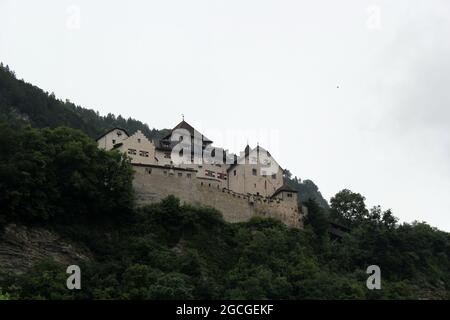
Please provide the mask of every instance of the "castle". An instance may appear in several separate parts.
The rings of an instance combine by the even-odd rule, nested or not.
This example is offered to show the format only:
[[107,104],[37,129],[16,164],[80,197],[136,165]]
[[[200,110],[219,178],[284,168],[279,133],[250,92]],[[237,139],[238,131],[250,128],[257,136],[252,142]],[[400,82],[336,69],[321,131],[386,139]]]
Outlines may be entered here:
[[298,206],[297,192],[283,183],[283,171],[267,150],[259,146],[252,149],[247,145],[238,157],[217,147],[213,147],[213,143],[184,120],[176,126],[164,137],[158,141],[149,140],[140,130],[131,135],[125,130],[120,128],[112,128],[97,139],[98,147],[107,150],[117,150],[128,155],[134,170],[133,186],[135,190],[138,204],[148,204],[157,202],[172,194],[178,197],[181,201],[197,205],[213,207],[221,211],[225,220],[231,222],[240,222],[249,220],[253,216],[273,217],[292,227],[302,228],[303,210]]

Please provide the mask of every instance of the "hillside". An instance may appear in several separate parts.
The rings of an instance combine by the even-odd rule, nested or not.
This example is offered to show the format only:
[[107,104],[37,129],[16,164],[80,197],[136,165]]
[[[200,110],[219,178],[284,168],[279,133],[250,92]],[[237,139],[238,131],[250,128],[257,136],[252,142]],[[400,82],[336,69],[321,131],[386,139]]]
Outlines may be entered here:
[[121,116],[116,116],[112,114],[102,116],[96,111],[78,106],[68,100],[64,102],[55,98],[52,93],[45,92],[39,88],[16,78],[14,72],[10,70],[8,66],[0,64],[0,121],[7,121],[10,123],[25,124],[29,124],[34,127],[39,128],[65,126],[76,129],[80,129],[92,138],[96,138],[101,134],[113,127],[120,127],[125,129],[129,132],[134,132],[140,130],[151,139],[158,139],[167,134],[167,130],[150,129],[146,123],[130,118],[126,119]]
[[[435,229],[425,223],[399,224],[389,209],[385,211],[378,207],[367,209],[362,195],[345,190],[339,192],[330,200],[330,210],[334,218],[351,226],[351,231],[338,242],[328,237],[328,220],[324,210],[313,200],[304,202],[309,211],[304,230],[290,229],[277,220],[257,218],[245,223],[233,224],[224,221],[220,212],[212,209],[183,205],[173,195],[156,204],[140,208],[135,208],[132,184],[133,175],[130,163],[119,152],[100,150],[94,141],[79,130],[60,127],[54,129],[16,128],[1,123],[0,131],[0,251],[0,272],[0,299],[446,299],[450,298],[450,234]],[[80,291],[66,290],[66,270],[68,262],[78,264],[82,269],[83,285]],[[368,290],[366,286],[368,265],[379,265],[382,271],[382,290]]]
[[[123,117],[110,114],[102,116],[96,111],[78,106],[68,101],[63,101],[56,99],[54,95],[47,92],[22,80],[17,79],[13,71],[7,66],[0,64],[0,122],[3,121],[13,125],[24,125],[28,124],[37,128],[55,128],[60,126],[64,126],[81,130],[94,139],[111,128],[115,127],[119,127],[124,129],[131,133],[140,130],[149,138],[158,140],[168,133],[167,129],[158,130],[149,128],[147,124],[131,118],[125,119]],[[328,208],[328,204],[319,192],[318,188],[312,181],[308,180],[301,182],[290,180],[291,186],[299,191],[299,199],[305,201],[311,198],[315,200],[324,208]]]
[[[343,189],[331,199],[329,208],[313,181],[293,179],[287,170],[284,177],[291,187],[296,188],[308,212],[304,230],[290,229],[276,220],[257,218],[245,223],[231,224],[224,221],[220,212],[212,209],[182,205],[176,197],[170,197],[155,205],[136,208],[132,186],[133,172],[129,162],[118,152],[100,150],[92,137],[110,126],[121,126],[131,131],[139,129],[156,138],[161,133],[136,120],[112,116],[102,117],[93,111],[60,101],[36,87],[16,79],[11,71],[4,67],[0,71],[0,260],[0,299],[303,299],[450,299],[450,235],[423,223],[399,224],[391,211],[376,207],[367,209],[363,195]],[[74,293],[65,289],[66,269],[68,262],[79,264],[83,271],[83,289]],[[366,288],[366,267],[374,263],[382,269],[382,290],[371,291]],[[329,217],[352,228],[338,240],[329,236]]]

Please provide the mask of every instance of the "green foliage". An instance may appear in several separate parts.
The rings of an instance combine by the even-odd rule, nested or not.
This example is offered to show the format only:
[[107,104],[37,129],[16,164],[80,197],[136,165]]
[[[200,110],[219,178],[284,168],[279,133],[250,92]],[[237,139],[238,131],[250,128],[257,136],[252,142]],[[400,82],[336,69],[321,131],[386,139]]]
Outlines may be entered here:
[[326,237],[329,227],[328,217],[324,208],[320,207],[314,199],[310,199],[303,204],[308,208],[308,212],[304,222],[305,226],[311,226],[315,234],[320,238]]
[[129,214],[133,205],[132,182],[133,173],[127,159],[117,152],[108,152],[98,149],[96,143],[80,131],[67,128],[45,129],[36,129],[28,127],[21,129],[14,129],[7,125],[0,123],[0,206],[2,210],[0,214],[0,223],[8,221],[35,222],[51,221],[68,222],[78,219],[85,220],[101,219],[106,217],[114,219]]
[[2,294],[0,291],[0,301],[5,300],[10,300],[10,297],[8,293]]
[[358,193],[354,193],[348,189],[344,189],[336,194],[335,196],[330,199],[331,213],[331,217],[339,222],[351,225],[357,224],[361,222],[369,216],[369,212],[366,208],[365,202],[365,197]]
[[[37,88],[17,79],[7,67],[0,66],[0,228],[10,222],[39,225],[55,229],[63,238],[90,250],[94,259],[80,264],[82,272],[82,290],[69,291],[66,287],[66,266],[51,260],[39,262],[26,273],[0,275],[0,299],[295,299],[450,299],[450,235],[421,222],[399,225],[390,210],[383,210],[378,206],[368,210],[361,194],[343,190],[331,198],[331,210],[313,182],[308,180],[301,182],[286,171],[285,182],[297,190],[301,201],[309,208],[304,230],[291,229],[275,219],[254,218],[245,223],[227,224],[217,210],[181,204],[178,198],[171,196],[156,204],[140,208],[133,208],[132,170],[127,159],[119,153],[99,150],[91,138],[111,127],[119,126],[132,131],[139,129],[150,137],[155,137],[162,132],[151,130],[140,122],[111,115],[102,117],[93,111],[78,107],[67,101],[63,102]],[[374,264],[380,266],[382,274],[382,290],[371,291],[366,288],[366,267]],[[329,240],[328,233],[330,217],[352,228],[340,241]],[[32,128],[25,125],[30,124],[41,129]]]
[[284,175],[284,181],[288,186],[292,188],[298,192],[298,196],[299,204],[305,203],[309,200],[313,200],[322,208],[326,210],[330,207],[325,199],[324,199],[317,186],[313,181],[307,179],[302,181],[296,177],[292,178],[292,174],[287,170],[285,170]]
[[130,134],[140,129],[148,138],[158,139],[167,134],[167,130],[161,130],[151,129],[145,124],[137,120],[130,118],[126,119],[120,116],[115,117],[112,113],[105,116],[101,116],[92,109],[86,109],[76,105],[67,100],[63,101],[56,99],[53,93],[45,92],[39,88],[16,78],[15,74],[6,66],[0,65],[0,121],[11,123],[15,125],[32,125],[33,127],[42,128],[48,127],[53,128],[64,126],[81,130],[87,134],[92,138],[96,138],[101,134],[113,127],[120,127],[126,129]]
[[[275,219],[255,218],[246,223],[231,224],[224,222],[219,213],[211,209],[181,205],[178,199],[171,196],[156,204],[138,209],[131,222],[106,229],[100,224],[75,226],[72,233],[69,228],[62,229],[66,238],[71,238],[89,248],[95,256],[95,260],[80,265],[82,272],[82,289],[78,291],[65,290],[65,267],[54,262],[44,261],[25,274],[5,277],[1,277],[0,287],[19,299],[241,299],[387,299],[448,298],[449,286],[449,251],[450,241],[449,234],[434,229],[423,223],[404,224],[394,227],[383,223],[382,217],[376,221],[368,219],[353,227],[352,231],[340,242],[331,242],[323,232],[321,223],[312,228],[313,222],[304,230],[291,229]],[[366,267],[372,264],[380,265],[382,272],[382,290],[372,291],[366,288]],[[322,209],[312,202],[308,206],[317,214]]]

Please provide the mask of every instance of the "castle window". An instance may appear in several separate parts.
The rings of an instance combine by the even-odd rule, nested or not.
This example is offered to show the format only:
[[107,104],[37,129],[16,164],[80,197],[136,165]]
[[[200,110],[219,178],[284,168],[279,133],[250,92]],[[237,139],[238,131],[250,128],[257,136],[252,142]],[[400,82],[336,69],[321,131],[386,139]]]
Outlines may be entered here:
[[236,170],[233,171],[234,176],[236,176]]
[[136,150],[134,149],[128,149],[128,154],[132,155],[136,155]]
[[217,178],[225,180],[227,179],[226,176],[228,176],[224,173],[218,172],[217,174]]
[[205,170],[205,176],[212,177],[213,177],[214,179],[215,175],[214,171],[209,170]]
[[149,174],[153,173],[152,172],[152,169],[150,168],[146,168],[146,172]]
[[276,179],[276,174],[272,174],[272,179]]
[[288,192],[287,197],[292,197],[292,195],[293,194],[289,193]]
[[122,134],[122,132],[121,131],[117,131],[117,135],[119,138]]
[[112,144],[115,144],[116,142],[116,140],[114,139],[112,139]]
[[182,173],[180,171],[178,174],[178,177],[182,177]]
[[256,187],[256,182],[254,185],[255,189]]
[[139,138],[137,140],[139,144],[141,141],[141,139]]
[[256,176],[257,174],[257,169],[252,169],[252,174]]
[[165,152],[164,154],[164,158],[169,158],[170,160],[171,156],[171,153],[169,152]]
[[163,174],[166,175],[167,175],[167,171],[163,171]]
[[203,182],[201,182],[201,186],[203,186]]
[[188,173],[186,174],[187,178],[191,178],[191,173]]
[[145,157],[149,157],[149,152],[145,151],[140,151],[139,154],[140,156]]

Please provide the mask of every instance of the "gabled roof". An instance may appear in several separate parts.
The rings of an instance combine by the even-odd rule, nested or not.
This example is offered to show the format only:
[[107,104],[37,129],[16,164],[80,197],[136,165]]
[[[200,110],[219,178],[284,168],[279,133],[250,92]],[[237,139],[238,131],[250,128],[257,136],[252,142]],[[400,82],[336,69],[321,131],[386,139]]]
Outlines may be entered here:
[[286,184],[284,184],[284,185],[277,189],[271,197],[275,197],[277,195],[282,192],[288,192],[297,193],[297,190],[294,189]]
[[128,132],[124,129],[119,127],[114,127],[110,129],[101,135],[97,138],[96,139],[97,142],[98,140],[106,135],[112,131],[117,129],[125,132],[125,133],[128,137],[130,136]]
[[162,138],[162,140],[166,140],[170,139],[174,130],[179,129],[183,129],[187,130],[190,134],[192,136],[201,136],[203,141],[208,144],[210,144],[214,142],[212,141],[207,138],[202,134],[190,125],[190,124],[183,120],[171,130],[169,134]]
[[243,160],[241,159],[247,159],[253,152],[257,152],[256,153],[259,158],[259,153],[262,152],[266,152],[266,153],[278,166],[282,171],[283,169],[272,156],[269,151],[258,145],[256,148],[251,149],[249,145],[247,144],[244,150],[244,155],[239,157],[235,156],[235,160],[233,164],[226,170],[229,171],[238,165],[243,164],[245,164],[245,160],[244,163],[239,163]]

